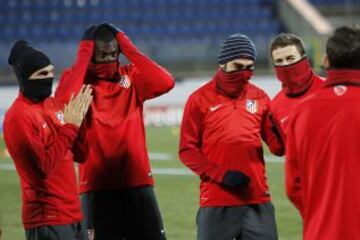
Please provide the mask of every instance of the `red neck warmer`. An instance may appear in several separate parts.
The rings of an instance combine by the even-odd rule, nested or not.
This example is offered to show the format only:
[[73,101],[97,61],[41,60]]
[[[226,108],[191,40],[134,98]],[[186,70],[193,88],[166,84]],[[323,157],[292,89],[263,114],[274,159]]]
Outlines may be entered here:
[[308,90],[311,85],[312,81],[313,71],[307,58],[305,57],[297,62],[290,65],[282,66],[275,66],[275,69],[278,80],[282,83],[282,87],[284,92],[287,96],[298,96],[304,93]]
[[101,80],[113,82],[117,82],[118,81],[120,77],[119,71],[119,64],[118,60],[113,62],[105,63],[90,63],[88,69],[89,73],[92,77],[93,78],[97,80]]
[[360,85],[360,69],[358,70],[346,69],[343,69],[339,70],[328,70],[327,73],[327,78],[325,82],[324,83],[325,86],[331,86],[343,84],[346,85]]
[[253,74],[253,71],[247,70],[238,71],[229,73],[225,73],[222,69],[219,69],[216,74],[215,79],[217,86],[223,93],[232,98],[235,98],[239,96],[242,92],[244,88],[248,83]]

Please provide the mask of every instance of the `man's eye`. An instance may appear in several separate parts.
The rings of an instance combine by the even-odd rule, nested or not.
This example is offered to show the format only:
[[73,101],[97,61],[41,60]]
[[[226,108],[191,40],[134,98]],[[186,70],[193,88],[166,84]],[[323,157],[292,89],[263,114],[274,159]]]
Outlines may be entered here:
[[244,69],[249,70],[254,70],[254,65],[247,65],[249,66],[245,66]]
[[238,70],[253,70],[254,69],[254,65],[247,65],[245,66],[241,64],[237,64],[236,67]]
[[291,56],[287,57],[287,60],[294,60],[296,58],[294,56]]
[[41,76],[45,76],[49,74],[49,72],[43,71],[42,71],[38,74]]

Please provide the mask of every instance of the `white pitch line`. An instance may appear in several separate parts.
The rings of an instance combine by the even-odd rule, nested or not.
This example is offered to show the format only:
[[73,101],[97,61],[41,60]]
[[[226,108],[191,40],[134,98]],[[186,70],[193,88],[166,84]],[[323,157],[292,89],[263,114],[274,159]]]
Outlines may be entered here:
[[194,173],[187,169],[183,168],[152,168],[152,173],[154,173],[156,175],[175,175],[180,176],[191,175],[195,175]]
[[[194,175],[190,170],[183,168],[152,168],[152,172],[155,174],[162,175]],[[14,164],[10,163],[0,163],[0,170],[9,171],[14,171],[15,169],[15,168]]]
[[[184,176],[195,175],[189,169],[183,168],[152,168],[152,172],[157,175],[173,175]],[[14,164],[10,163],[0,163],[0,170],[10,171],[14,171],[16,169],[15,168]],[[283,158],[279,157],[271,156],[267,156],[266,158],[266,162],[284,163],[282,162],[284,162]]]
[[284,157],[280,157],[272,155],[266,155],[265,158],[265,162],[271,162],[280,163],[284,163]]
[[8,171],[11,170],[11,171],[15,170],[15,168],[14,164],[10,163],[0,163],[0,170],[4,170]]
[[[174,158],[172,154],[159,152],[150,152],[149,155],[149,159],[152,161],[169,161],[177,159],[175,158]],[[268,162],[284,162],[284,158],[283,157],[279,157],[271,155],[267,155],[266,157],[265,155],[265,161]]]
[[159,152],[150,152],[149,155],[150,160],[165,161],[172,160],[173,158],[172,154]]

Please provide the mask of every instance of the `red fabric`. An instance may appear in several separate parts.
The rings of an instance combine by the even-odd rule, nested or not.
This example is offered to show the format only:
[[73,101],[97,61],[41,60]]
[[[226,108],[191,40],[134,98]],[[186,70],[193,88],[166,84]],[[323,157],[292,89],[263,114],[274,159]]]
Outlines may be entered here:
[[284,66],[275,66],[276,75],[278,80],[282,83],[282,88],[285,94],[289,96],[293,96],[300,95],[306,91],[312,83],[312,77],[314,74],[309,61],[306,57],[301,60],[293,64],[288,65]]
[[[215,79],[193,93],[187,101],[181,127],[181,132],[179,156],[182,162],[201,178],[200,193],[200,206],[233,206],[256,203],[262,203],[270,201],[266,180],[261,135],[265,140],[274,139],[272,132],[264,129],[268,127],[267,123],[269,98],[263,91],[251,84],[247,85],[239,98],[232,99],[222,94],[217,90]],[[224,175],[227,170],[240,170],[252,178],[249,187],[239,188],[232,188],[226,187],[221,184]],[[281,142],[270,141],[272,150],[278,150]]]
[[348,70],[344,69],[346,70],[328,70],[327,73],[327,81],[325,82],[325,86],[331,86],[340,84],[344,85],[345,84],[355,85],[359,85],[359,81],[358,81],[360,74],[360,70]]
[[360,201],[360,189],[357,184],[360,180],[359,170],[360,166],[360,154],[357,134],[360,130],[360,105],[356,103],[360,102],[360,86],[359,70],[356,75],[351,74],[351,82],[348,77],[344,78],[339,74],[329,75],[326,81],[327,86],[322,88],[307,100],[298,105],[291,115],[288,125],[286,151],[286,188],[288,196],[301,213],[304,223],[304,240],[311,240],[325,239],[329,240],[348,239],[360,239],[360,229],[358,225],[358,219],[360,219],[360,210],[357,206]]
[[318,76],[314,74],[312,78],[312,84],[308,90],[303,94],[299,96],[295,97],[289,97],[285,94],[284,90],[282,90],[271,100],[270,107],[272,114],[279,124],[284,134],[286,132],[286,128],[288,121],[289,115],[293,110],[297,108],[298,104],[302,101],[307,98],[318,90],[323,85],[324,81],[323,79]]
[[73,161],[73,156],[70,150],[79,129],[74,125],[68,124],[62,125],[60,114],[63,108],[63,104],[51,97],[40,103],[34,103],[20,95],[15,101],[6,114],[4,122],[4,139],[10,154],[14,162],[20,178],[23,205],[22,206],[22,216],[25,229],[47,225],[57,225],[74,223],[81,221],[82,217],[81,213]]
[[249,80],[253,74],[253,71],[246,70],[242,71],[238,71],[229,73],[225,73],[222,69],[218,69],[215,79],[215,80],[219,89],[221,89],[224,93],[230,97],[238,97],[241,93],[246,85],[248,84]]
[[94,63],[90,62],[89,64],[88,71],[89,75],[92,75],[97,78],[110,81],[114,81],[118,82],[119,80],[119,63],[116,59],[116,61],[108,63]]
[[[69,79],[65,75],[60,81],[71,82],[76,85],[80,85],[84,82],[92,84],[94,99],[79,134],[74,151],[76,161],[83,162],[80,166],[80,191],[84,192],[111,189],[121,189],[153,184],[153,180],[146,148],[145,133],[143,118],[143,105],[144,101],[158,96],[167,92],[174,87],[174,79],[168,72],[140,52],[123,33],[118,33],[117,39],[123,53],[132,64],[120,67],[119,71],[122,75],[119,82],[101,81],[88,74],[84,79],[87,68],[82,68],[82,72],[76,77]],[[85,43],[80,44],[78,61],[68,72],[72,72],[78,66],[88,66],[92,55],[92,51],[85,51]],[[59,95],[69,95],[60,91]]]
[[87,69],[93,53],[94,42],[89,40],[84,40],[80,43],[75,64],[70,68],[65,70],[62,75],[59,82],[58,86],[55,92],[55,97],[63,101],[64,102],[68,102],[72,93],[76,93],[80,90],[83,83],[84,83],[84,79],[87,73]]

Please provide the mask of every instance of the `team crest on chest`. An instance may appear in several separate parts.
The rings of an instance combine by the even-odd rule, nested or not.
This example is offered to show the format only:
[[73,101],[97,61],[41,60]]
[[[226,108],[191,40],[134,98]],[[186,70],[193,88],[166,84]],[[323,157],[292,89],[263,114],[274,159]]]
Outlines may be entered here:
[[254,114],[258,111],[258,102],[256,100],[252,100],[248,99],[246,101],[246,109],[249,113]]
[[127,75],[123,75],[122,77],[121,75],[121,78],[119,82],[120,86],[127,89],[130,88],[131,84],[131,82],[128,76]]
[[64,115],[62,111],[59,111],[55,113],[56,118],[58,119],[61,124],[65,124],[64,119]]
[[338,85],[334,87],[334,92],[337,96],[341,96],[342,95],[347,91],[347,87],[342,85]]

